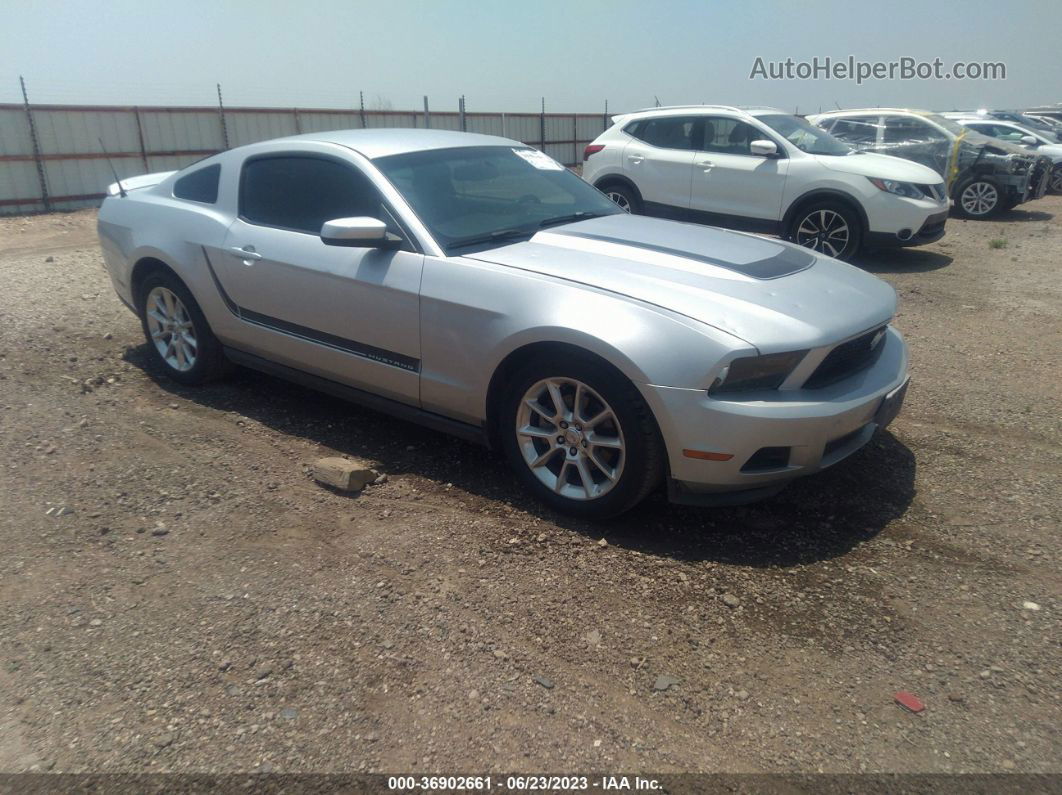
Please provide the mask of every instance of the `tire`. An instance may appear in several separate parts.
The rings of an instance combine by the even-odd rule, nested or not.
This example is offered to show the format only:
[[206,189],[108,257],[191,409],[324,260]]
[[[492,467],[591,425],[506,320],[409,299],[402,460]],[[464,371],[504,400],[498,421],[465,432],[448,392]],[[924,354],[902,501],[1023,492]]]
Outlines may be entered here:
[[1053,167],[1049,177],[1048,193],[1055,194],[1062,194],[1062,164],[1058,164]]
[[[665,470],[665,451],[655,420],[640,394],[626,378],[589,354],[534,359],[515,372],[501,398],[498,432],[505,455],[521,481],[536,498],[558,512],[584,519],[601,520],[631,509],[661,483]],[[564,407],[558,412],[553,395],[557,393]],[[574,411],[577,394],[579,411]]]
[[151,359],[171,380],[188,385],[196,385],[224,376],[232,366],[225,357],[220,343],[212,332],[200,308],[189,290],[177,276],[168,271],[156,270],[145,278],[140,287],[137,299],[140,319]]
[[862,223],[857,213],[851,208],[839,202],[823,201],[815,201],[802,206],[794,213],[786,236],[788,240],[828,256],[847,261],[859,251],[862,240]]
[[955,191],[955,211],[961,217],[969,219],[982,219],[990,217],[1002,211],[1004,207],[1003,191],[993,180],[981,177],[973,177],[960,184]]
[[607,184],[601,188],[602,192],[611,200],[623,209],[632,214],[641,214],[643,210],[641,200],[636,191],[629,187],[621,183]]

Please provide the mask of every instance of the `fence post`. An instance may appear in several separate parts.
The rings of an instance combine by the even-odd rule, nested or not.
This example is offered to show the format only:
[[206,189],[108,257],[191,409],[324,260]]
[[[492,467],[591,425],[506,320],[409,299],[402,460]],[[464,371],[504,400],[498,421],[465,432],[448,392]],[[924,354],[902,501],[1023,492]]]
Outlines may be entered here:
[[219,115],[224,148],[226,150],[230,148],[227,126],[224,110],[221,87],[219,82],[217,88]]
[[608,101],[606,98],[603,118],[603,131],[607,131],[609,124],[608,105]]
[[423,97],[424,115],[424,125],[426,129],[430,128],[430,122],[429,101],[426,95]]
[[544,96],[541,101],[540,122],[540,147],[541,151],[545,152],[546,138],[545,103]]
[[44,168],[34,120],[31,110],[24,78],[20,75],[19,77],[27,120],[29,125],[30,134],[34,157],[38,174],[42,203],[46,212],[51,211],[51,204],[48,192]]
[[360,115],[361,125],[363,129],[366,128],[366,122],[364,100],[364,91],[359,91],[359,97]]
[[576,165],[580,163],[580,158],[578,148],[578,127],[577,123],[578,115],[573,113],[572,121],[573,123],[573,134],[572,138],[573,142],[573,154],[572,165]]
[[467,131],[465,108],[465,97],[463,94],[459,99],[459,109],[460,127],[461,131]]
[[143,165],[146,173],[150,171],[141,120],[138,106],[134,106],[133,111],[137,129],[140,151]]
[[297,107],[291,109],[292,110],[296,132],[296,134],[301,134],[302,132],[301,120],[299,110]]

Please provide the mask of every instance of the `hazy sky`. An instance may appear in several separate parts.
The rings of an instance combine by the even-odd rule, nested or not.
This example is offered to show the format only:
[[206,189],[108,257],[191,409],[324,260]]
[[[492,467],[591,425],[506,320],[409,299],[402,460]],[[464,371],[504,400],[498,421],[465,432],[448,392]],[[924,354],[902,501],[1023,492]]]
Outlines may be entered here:
[[[941,109],[988,106],[1013,107],[1062,101],[1060,0],[992,1],[862,0],[715,1],[541,0],[537,3],[472,0],[304,0],[295,4],[270,0],[92,0],[2,0],[0,39],[0,101],[19,101],[18,75],[25,75],[32,102],[208,105],[216,100],[214,83],[221,82],[227,105],[354,107],[363,90],[369,107],[387,102],[396,109],[419,108],[426,93],[434,110],[455,110],[458,95],[466,94],[468,110],[535,111],[544,95],[548,110],[577,111],[617,111],[661,103],[769,104],[806,113],[835,106],[895,105]],[[940,58],[948,69],[954,61],[1003,61],[1007,80],[877,80],[861,84],[842,80],[749,80],[757,55],[768,61],[809,60],[815,56],[845,59],[850,55],[865,61]]]

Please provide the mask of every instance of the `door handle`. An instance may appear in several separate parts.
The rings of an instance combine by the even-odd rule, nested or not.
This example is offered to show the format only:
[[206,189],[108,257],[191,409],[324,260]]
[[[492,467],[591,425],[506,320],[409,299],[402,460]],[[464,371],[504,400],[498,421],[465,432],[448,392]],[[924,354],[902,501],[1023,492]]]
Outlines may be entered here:
[[252,260],[255,261],[262,259],[262,255],[256,252],[253,246],[249,245],[242,248],[238,247],[232,247],[228,250],[233,254],[246,261]]
[[640,164],[644,160],[644,156],[640,155],[629,155],[628,158],[632,163],[636,164]]
[[714,167],[714,162],[709,160],[699,161],[699,164],[706,169],[710,169],[710,168]]

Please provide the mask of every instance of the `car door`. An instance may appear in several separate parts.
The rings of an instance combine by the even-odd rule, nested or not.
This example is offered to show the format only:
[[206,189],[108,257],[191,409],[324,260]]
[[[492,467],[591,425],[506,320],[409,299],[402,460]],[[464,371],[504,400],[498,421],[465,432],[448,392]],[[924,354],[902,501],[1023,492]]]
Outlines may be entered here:
[[789,163],[783,147],[775,141],[782,156],[770,158],[751,154],[750,143],[754,140],[776,140],[771,136],[742,120],[721,116],[703,118],[702,141],[694,160],[691,194],[691,209],[696,213],[708,214],[702,219],[730,225],[756,227],[767,226],[780,219],[780,210]]
[[[229,308],[242,320],[243,342],[255,354],[350,385],[411,403],[419,403],[419,367],[420,349],[419,294],[423,260],[370,179],[355,164],[336,157],[304,152],[283,152],[249,157],[241,167],[238,216],[227,232],[219,276]],[[318,233],[326,220],[370,215],[386,222],[394,233],[407,237],[402,251],[325,245]]]
[[699,126],[696,117],[666,116],[639,120],[625,129],[632,138],[624,150],[624,173],[629,176],[639,190],[647,213],[672,217],[684,217],[689,208],[693,161],[695,153],[694,137]]

